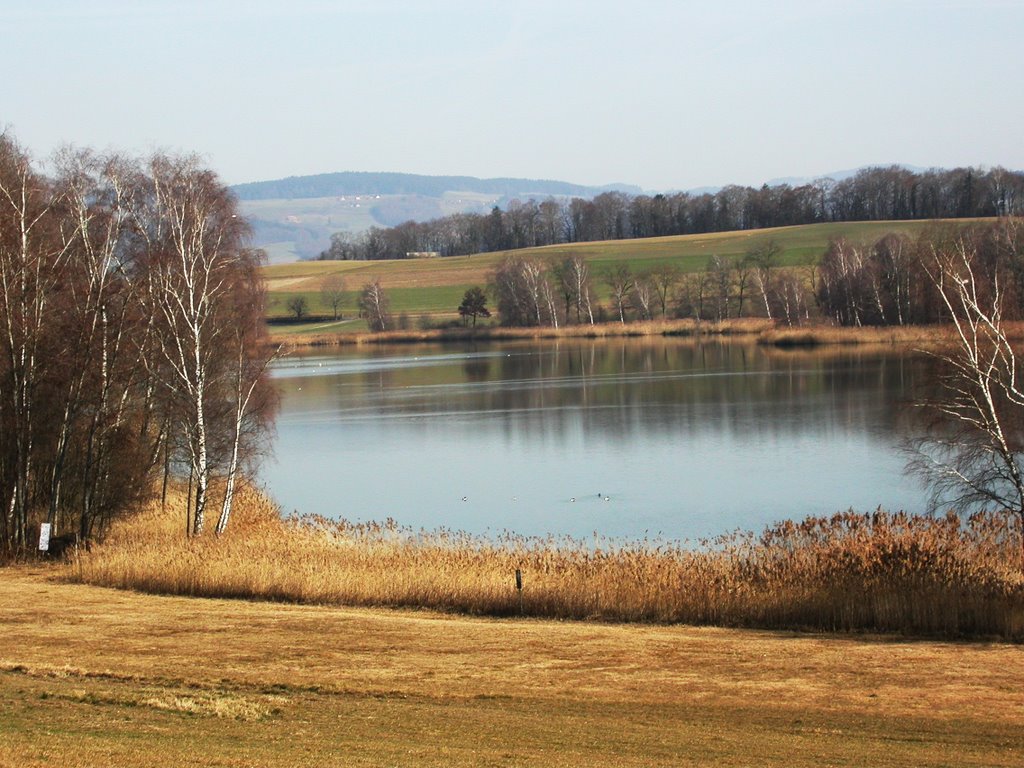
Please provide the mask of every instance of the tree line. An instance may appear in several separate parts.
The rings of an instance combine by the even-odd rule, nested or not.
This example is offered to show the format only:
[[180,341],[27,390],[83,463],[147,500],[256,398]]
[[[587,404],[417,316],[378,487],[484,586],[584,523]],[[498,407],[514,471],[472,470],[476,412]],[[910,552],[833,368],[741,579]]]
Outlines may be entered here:
[[1024,230],[1021,218],[1004,218],[993,223],[956,227],[934,227],[915,240],[891,233],[873,243],[860,244],[841,239],[831,241],[816,272],[815,299],[823,316],[840,326],[904,325],[945,322],[954,316],[947,298],[949,282],[965,279],[963,272],[956,272],[949,266],[954,260],[970,267],[969,278],[974,288],[985,300],[994,295],[999,295],[1001,320],[1018,320],[1024,318]]
[[[519,253],[507,254],[489,275],[488,290],[496,303],[501,324],[508,326],[550,326],[655,320],[659,318],[689,318],[718,321],[740,317],[760,316],[793,325],[818,316],[814,287],[817,268],[783,269],[780,265],[782,249],[772,240],[739,257],[712,256],[703,270],[687,273],[671,262],[635,272],[627,263],[595,272],[586,258],[577,255],[554,261]],[[606,297],[605,303],[598,300],[599,291]]]
[[827,222],[1015,216],[1024,215],[1024,174],[997,167],[987,170],[964,168],[915,172],[898,166],[867,168],[844,180],[821,179],[797,186],[783,184],[758,188],[730,185],[714,193],[676,193],[638,196],[610,190],[591,199],[582,198],[511,201],[504,210],[494,207],[489,214],[459,213],[425,222],[410,221],[390,228],[373,227],[361,234],[334,233],[330,247],[321,253],[320,259],[398,259],[417,252],[435,252],[444,257],[568,243],[706,233]]
[[90,538],[156,488],[176,477],[189,484],[189,533],[202,533],[215,486],[220,494],[216,530],[222,533],[229,521],[236,480],[256,457],[272,418],[273,398],[264,373],[273,353],[263,338],[264,293],[258,269],[262,254],[246,247],[247,227],[226,187],[194,157],[157,154],[139,159],[72,149],[61,152],[45,175],[9,133],[0,138],[0,550],[22,551],[34,544],[35,525],[48,521],[55,536]]
[[[626,263],[595,272],[586,257],[576,255],[556,260],[515,252],[506,255],[489,275],[486,295],[480,286],[468,290],[458,311],[465,320],[489,316],[485,301],[493,298],[502,326],[552,326],[690,318],[713,321],[744,317],[764,317],[789,326],[820,320],[840,326],[906,325],[945,322],[951,316],[936,282],[938,259],[956,251],[970,253],[980,291],[1000,291],[1005,300],[1004,319],[1024,319],[1024,237],[1020,218],[1006,218],[990,223],[928,227],[917,239],[892,232],[871,243],[858,243],[842,238],[832,240],[818,262],[806,267],[782,267],[782,248],[774,241],[765,242],[739,257],[712,256],[702,271],[685,272],[671,262],[636,272]],[[365,300],[359,306],[370,317]]]

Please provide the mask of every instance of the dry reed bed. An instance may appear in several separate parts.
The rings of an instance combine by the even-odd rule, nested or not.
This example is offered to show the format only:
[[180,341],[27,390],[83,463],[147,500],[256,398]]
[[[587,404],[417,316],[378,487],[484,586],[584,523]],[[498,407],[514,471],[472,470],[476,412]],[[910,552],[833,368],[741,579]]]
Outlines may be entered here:
[[[687,337],[697,339],[709,337],[749,337],[763,345],[783,348],[843,345],[885,345],[927,349],[947,346],[954,342],[954,327],[946,325],[877,326],[853,328],[822,324],[783,326],[762,318],[738,318],[721,321],[661,320],[623,324],[616,322],[594,325],[576,325],[557,328],[545,327],[511,328],[496,326],[426,330],[389,331],[381,333],[353,332],[295,334],[281,338],[288,347],[311,347],[414,343],[445,343],[471,341],[638,338],[647,337]],[[1006,323],[1010,338],[1024,341],[1024,322]]]
[[[1015,517],[996,514],[932,517],[885,513],[851,513],[777,524],[760,535],[734,534],[690,548],[673,542],[647,540],[631,542],[525,538],[509,534],[491,540],[451,531],[414,531],[389,523],[356,524],[310,517],[281,519],[275,506],[256,492],[245,490],[228,535],[186,539],[182,532],[184,512],[163,512],[158,503],[115,528],[105,542],[77,558],[71,577],[82,582],[159,593],[369,606],[419,607],[477,614],[622,621],[673,622],[730,626],[888,631],[955,636],[991,636],[1024,640],[1024,578],[1021,571],[1021,531]],[[522,570],[524,589],[515,591],[515,569]]]
[[878,345],[919,346],[945,345],[953,340],[953,328],[949,326],[922,325],[918,326],[877,326],[854,328],[825,325],[808,325],[804,326],[778,326],[764,330],[758,336],[759,344],[783,347],[817,346],[828,345]]
[[624,324],[616,322],[593,325],[584,324],[559,327],[510,327],[492,326],[423,330],[388,331],[379,333],[353,332],[295,334],[279,338],[291,347],[364,345],[371,344],[518,340],[575,338],[586,339],[668,336],[755,336],[771,328],[771,321],[754,318],[740,318],[716,322],[691,320],[657,320]]
[[[825,324],[814,324],[802,326],[775,326],[767,328],[758,333],[758,343],[783,347],[834,345],[891,345],[923,348],[944,347],[955,342],[955,328],[951,325],[922,325],[843,327]],[[1007,322],[1003,325],[1010,339],[1024,340],[1024,322]]]

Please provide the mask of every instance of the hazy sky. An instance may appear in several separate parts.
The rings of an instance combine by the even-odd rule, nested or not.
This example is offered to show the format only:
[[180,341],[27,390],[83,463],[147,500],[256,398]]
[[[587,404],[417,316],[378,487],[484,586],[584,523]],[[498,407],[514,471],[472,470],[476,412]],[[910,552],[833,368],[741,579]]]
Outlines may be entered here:
[[905,163],[918,166],[997,165],[1024,170],[1024,0],[696,1],[508,0],[336,0],[0,0],[0,122],[40,159],[63,143],[145,152],[155,148],[198,152],[230,183],[345,170],[546,178],[593,184],[627,182],[654,190],[734,183],[755,184],[780,176],[808,176],[870,164]]

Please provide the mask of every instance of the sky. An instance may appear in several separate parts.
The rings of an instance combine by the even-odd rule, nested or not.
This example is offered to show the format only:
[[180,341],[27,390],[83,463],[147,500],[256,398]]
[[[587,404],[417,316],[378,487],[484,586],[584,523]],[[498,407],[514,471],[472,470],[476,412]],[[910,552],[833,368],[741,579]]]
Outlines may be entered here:
[[590,185],[625,183],[656,191],[731,184],[757,185],[781,177],[808,177],[869,165],[900,163],[921,167],[996,166],[1024,171],[1024,0],[794,0],[790,1],[668,0],[360,0],[0,0],[0,124],[40,161],[65,144],[143,154],[155,150],[197,153],[229,184],[336,171],[390,171],[427,174],[555,179]]

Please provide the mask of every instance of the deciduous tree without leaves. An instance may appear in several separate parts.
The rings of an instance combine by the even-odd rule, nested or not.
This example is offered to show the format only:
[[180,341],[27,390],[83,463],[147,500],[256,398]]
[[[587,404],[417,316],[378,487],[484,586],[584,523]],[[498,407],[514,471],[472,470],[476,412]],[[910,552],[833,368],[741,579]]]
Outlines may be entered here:
[[358,301],[358,307],[366,318],[370,330],[380,332],[387,330],[391,327],[391,320],[389,308],[389,301],[385,291],[378,278],[364,285]]

